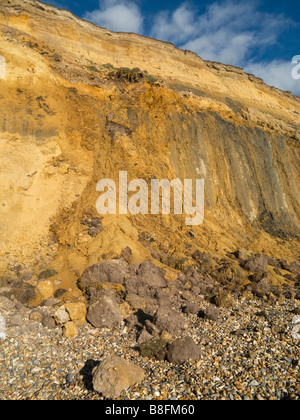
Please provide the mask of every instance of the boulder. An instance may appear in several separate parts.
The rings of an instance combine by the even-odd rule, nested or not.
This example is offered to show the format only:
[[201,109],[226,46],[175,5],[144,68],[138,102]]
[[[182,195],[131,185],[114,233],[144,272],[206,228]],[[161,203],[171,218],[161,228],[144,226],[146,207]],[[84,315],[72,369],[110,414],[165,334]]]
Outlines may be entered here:
[[176,310],[170,306],[161,305],[157,310],[154,316],[154,323],[157,328],[161,331],[165,331],[174,336],[179,336],[184,328],[185,320],[178,310]]
[[197,303],[190,302],[185,305],[183,309],[186,314],[189,315],[191,314],[196,315],[199,313],[199,304]]
[[272,284],[270,280],[267,278],[265,277],[262,279],[257,283],[252,283],[252,291],[259,297],[264,297],[268,295],[271,292],[272,288]]
[[118,398],[124,390],[142,382],[144,378],[144,373],[143,369],[131,363],[120,357],[113,355],[111,355],[104,360],[101,364],[95,367],[92,373],[94,390],[102,394],[105,398],[112,399]]
[[112,283],[113,284],[124,284],[125,279],[129,272],[129,268],[127,263],[123,260],[119,260],[115,260],[105,261],[94,265],[86,269],[79,280],[78,285],[81,290],[87,291],[91,288],[100,289],[102,284]]
[[213,321],[217,321],[220,316],[220,310],[216,307],[212,305],[209,306],[209,307],[204,310],[204,317],[209,320]]
[[86,321],[86,312],[87,314],[86,305],[82,302],[75,302],[73,303],[66,303],[65,306],[66,311],[68,312],[71,320],[78,326],[83,325]]
[[147,261],[141,264],[140,264],[135,273],[132,274],[125,282],[126,289],[128,294],[136,295],[145,298],[154,298],[157,290],[167,287],[167,282],[165,278],[161,269],[157,267],[149,261]]
[[225,291],[217,294],[213,299],[213,300],[216,305],[216,306],[226,308],[231,308],[236,306],[236,302],[233,296],[228,292],[226,292]]
[[158,360],[165,360],[167,351],[167,341],[161,338],[160,338],[141,343],[140,344],[140,352],[143,357],[154,358]]
[[244,264],[244,268],[248,271],[252,272],[253,273],[259,273],[264,272],[267,270],[268,264],[268,257],[264,255],[258,255],[254,258],[249,260],[245,263]]
[[87,320],[96,328],[113,328],[118,326],[123,319],[122,313],[114,290],[110,289],[105,289],[98,294],[98,300],[88,307]]
[[172,343],[169,346],[167,354],[167,360],[171,363],[181,364],[189,360],[195,361],[199,359],[201,353],[200,349],[193,340],[193,339],[189,337],[185,337],[176,340]]
[[54,288],[53,284],[50,280],[46,280],[38,283],[35,287],[35,293],[36,297],[39,302],[40,303],[52,297],[54,293]]

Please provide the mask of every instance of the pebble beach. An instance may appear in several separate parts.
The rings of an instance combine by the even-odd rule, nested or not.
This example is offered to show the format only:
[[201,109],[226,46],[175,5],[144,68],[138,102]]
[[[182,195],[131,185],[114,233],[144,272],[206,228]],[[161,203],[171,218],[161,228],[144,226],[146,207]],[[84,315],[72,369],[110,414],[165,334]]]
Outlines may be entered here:
[[123,391],[118,399],[123,400],[298,400],[300,396],[300,386],[299,381],[300,359],[299,340],[295,340],[292,335],[293,326],[292,321],[299,310],[293,301],[278,302],[273,306],[262,300],[258,301],[238,301],[234,309],[221,308],[221,315],[217,321],[200,318],[196,315],[185,315],[185,329],[182,335],[191,337],[201,350],[199,360],[176,364],[141,356],[138,344],[124,322],[118,327],[113,329],[105,329],[94,328],[88,324],[81,326],[77,336],[73,338],[64,337],[60,328],[49,329],[44,327],[39,321],[30,319],[30,309],[24,308],[16,314],[14,308],[1,312],[7,323],[5,338],[0,340],[0,373],[1,379],[0,400],[100,400],[104,398],[100,393],[94,391],[92,384],[92,369],[109,355],[115,354],[142,368],[145,373],[145,379],[140,384]]

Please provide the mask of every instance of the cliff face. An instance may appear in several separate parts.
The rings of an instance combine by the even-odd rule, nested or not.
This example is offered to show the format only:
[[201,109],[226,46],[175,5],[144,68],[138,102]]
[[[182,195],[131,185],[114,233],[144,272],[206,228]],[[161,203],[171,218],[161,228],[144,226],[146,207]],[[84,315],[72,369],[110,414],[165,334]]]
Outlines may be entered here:
[[[219,256],[242,247],[288,259],[299,258],[300,215],[300,159],[299,155],[300,99],[271,87],[241,69],[204,61],[191,52],[178,50],[172,45],[132,34],[113,33],[76,18],[72,14],[32,0],[2,0],[0,6],[0,53],[6,60],[6,78],[0,80],[0,192],[1,270],[5,270],[9,264],[39,264],[44,261],[65,272],[71,282],[74,270],[80,271],[100,259],[115,257],[128,245],[133,253],[133,262],[154,256],[162,261],[174,264],[198,248]],[[119,171],[128,171],[128,179],[205,178],[205,221],[200,227],[185,226],[183,215],[105,216],[102,221],[103,230],[97,235],[88,234],[86,220],[96,217],[97,183],[102,178],[118,179]]]

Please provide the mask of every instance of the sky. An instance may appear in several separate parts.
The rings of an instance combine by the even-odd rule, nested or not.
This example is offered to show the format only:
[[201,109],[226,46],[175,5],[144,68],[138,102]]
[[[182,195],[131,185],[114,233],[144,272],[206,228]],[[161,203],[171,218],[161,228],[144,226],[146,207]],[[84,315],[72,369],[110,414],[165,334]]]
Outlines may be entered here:
[[124,32],[132,32],[173,43],[177,47],[195,52],[204,59],[242,67],[248,72],[262,78],[267,83],[300,96],[300,37],[300,7],[299,0],[217,0],[213,1],[203,0],[175,0],[171,1],[145,0],[43,0],[43,2],[72,11],[77,16],[113,31]]

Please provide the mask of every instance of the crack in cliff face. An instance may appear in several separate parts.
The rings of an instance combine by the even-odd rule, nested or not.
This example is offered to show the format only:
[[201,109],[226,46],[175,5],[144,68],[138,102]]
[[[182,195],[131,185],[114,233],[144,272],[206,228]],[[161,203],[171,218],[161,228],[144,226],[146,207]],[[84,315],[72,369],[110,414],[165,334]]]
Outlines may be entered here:
[[[164,46],[164,60],[160,60],[162,43],[134,35],[110,33],[53,8],[28,0],[21,3],[17,0],[0,4],[1,54],[6,58],[7,78],[0,81],[0,141],[2,169],[0,176],[1,247],[12,254],[2,256],[3,268],[14,254],[23,261],[46,258],[49,235],[54,257],[59,246],[63,256],[58,264],[75,265],[80,272],[87,264],[119,254],[129,245],[137,262],[154,255],[176,255],[179,261],[198,247],[221,256],[240,247],[249,247],[258,252],[265,250],[274,256],[282,254],[299,257],[300,176],[299,171],[299,100],[248,77],[242,70],[205,62],[195,55],[186,53],[168,45]],[[97,182],[103,178],[117,179],[119,171],[127,171],[129,179],[205,179],[205,220],[202,226],[189,229],[180,215],[166,216],[145,215],[103,218],[103,229],[93,236],[84,231],[80,221],[86,213],[96,218]],[[154,241],[141,243],[138,237],[149,237]],[[43,27],[47,20],[52,21],[46,32]]]

